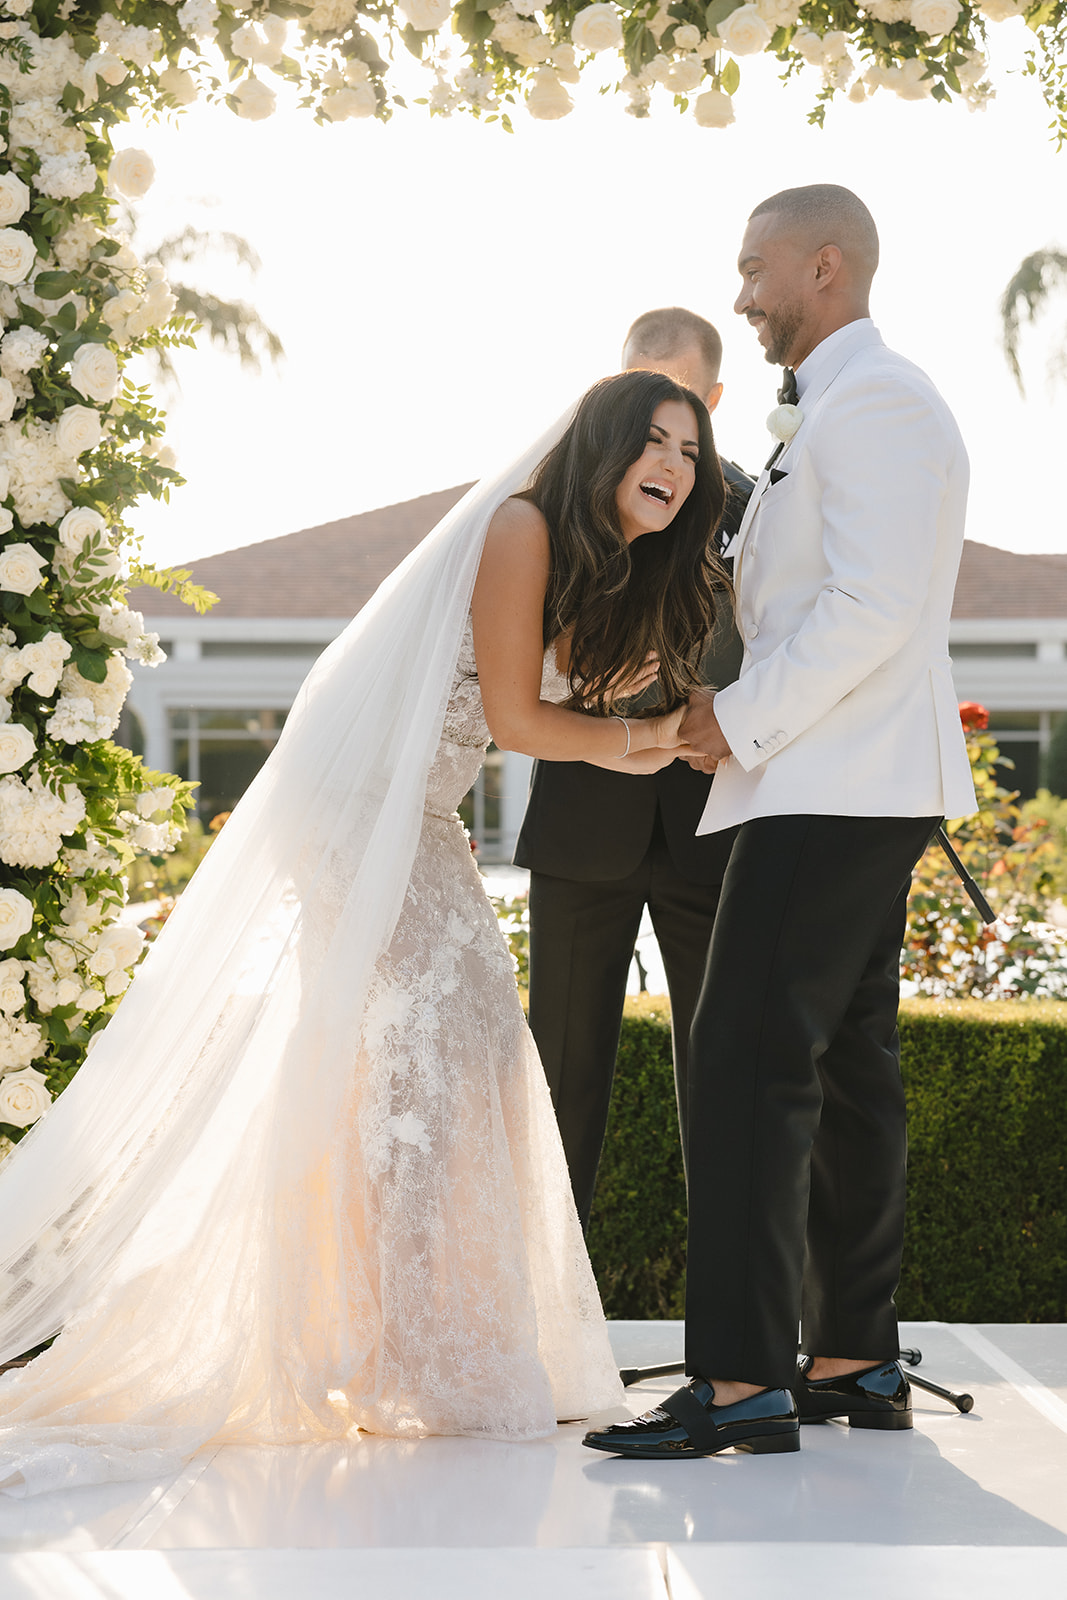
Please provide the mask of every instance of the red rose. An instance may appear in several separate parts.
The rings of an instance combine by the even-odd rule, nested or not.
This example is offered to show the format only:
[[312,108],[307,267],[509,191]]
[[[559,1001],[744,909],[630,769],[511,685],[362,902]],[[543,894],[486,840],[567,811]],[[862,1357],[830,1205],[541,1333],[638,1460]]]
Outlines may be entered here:
[[985,707],[976,702],[960,702],[959,707],[959,712],[964,730],[984,730],[988,727],[989,719],[989,714]]

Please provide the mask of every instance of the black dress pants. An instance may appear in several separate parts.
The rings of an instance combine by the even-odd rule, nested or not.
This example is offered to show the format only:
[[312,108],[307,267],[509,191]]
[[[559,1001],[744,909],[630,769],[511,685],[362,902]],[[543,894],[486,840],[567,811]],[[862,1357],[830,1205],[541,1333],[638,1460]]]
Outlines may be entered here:
[[647,904],[664,963],[671,1003],[675,1083],[684,1145],[689,1028],[704,975],[705,961],[721,885],[700,885],[679,874],[672,861],[658,818],[649,850],[636,870],[624,878],[586,883],[531,872],[529,1022],[548,1079],[582,1226],[588,1223],[607,1122],[628,975],[643,911]]
[[906,1152],[906,1119],[897,1030],[899,958],[911,872],[940,819],[803,816],[756,818],[741,825],[727,869],[689,1052],[689,1233],[686,1320],[686,1370],[695,1375],[780,1387],[792,1383],[800,1320],[804,1350],[812,1354],[879,1361],[898,1354],[895,1305],[903,1236]]

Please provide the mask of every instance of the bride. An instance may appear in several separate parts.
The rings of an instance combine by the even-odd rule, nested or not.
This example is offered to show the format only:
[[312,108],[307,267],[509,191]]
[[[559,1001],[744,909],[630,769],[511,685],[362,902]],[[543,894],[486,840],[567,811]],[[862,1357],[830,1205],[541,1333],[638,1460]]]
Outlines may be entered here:
[[[336,1440],[359,1429],[406,1438],[438,1433],[527,1440],[618,1401],[620,1391],[545,1082],[518,1001],[511,962],[454,808],[473,782],[489,740],[543,757],[652,772],[683,750],[677,728],[724,582],[709,551],[724,492],[707,412],[697,398],[659,374],[633,371],[594,385],[564,424],[498,477],[479,483],[393,575],[311,671],[277,747],[199,869],[85,1068],[0,1170],[0,1362],[61,1334],[43,1355],[0,1379],[0,1488],[15,1495],[174,1470],[203,1444]],[[662,714],[622,717],[614,707],[658,676]]]

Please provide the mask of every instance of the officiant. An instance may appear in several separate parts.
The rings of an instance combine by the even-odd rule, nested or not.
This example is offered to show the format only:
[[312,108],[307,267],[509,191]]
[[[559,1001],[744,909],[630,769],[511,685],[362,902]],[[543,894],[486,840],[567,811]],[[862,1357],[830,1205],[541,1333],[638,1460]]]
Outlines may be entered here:
[[[530,966],[529,1021],[549,1082],[582,1226],[588,1222],[606,1127],[629,971],[643,914],[648,909],[661,952],[671,1001],[673,1058],[679,1121],[685,1151],[687,1045],[722,881],[733,838],[732,831],[696,837],[712,779],[677,760],[653,776],[629,776],[578,762],[535,762],[530,793],[513,860],[530,871]],[[720,335],[711,323],[687,309],[673,307],[646,312],[633,323],[623,344],[622,369],[651,369],[665,373],[700,395],[713,413],[722,395]],[[731,614],[721,618],[701,669],[706,682],[720,688],[737,679],[742,652]],[[736,465],[722,461],[729,497],[715,544],[725,559],[754,483]]]

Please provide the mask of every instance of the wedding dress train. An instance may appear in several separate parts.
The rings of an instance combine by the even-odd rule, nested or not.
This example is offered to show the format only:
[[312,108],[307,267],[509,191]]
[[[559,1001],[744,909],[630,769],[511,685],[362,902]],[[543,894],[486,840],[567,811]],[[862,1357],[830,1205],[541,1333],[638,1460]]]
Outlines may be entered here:
[[[478,772],[487,742],[467,614],[485,528],[496,504],[521,485],[559,432],[560,424],[509,470],[474,490],[406,562],[313,670],[274,755],[233,814],[79,1076],[0,1170],[0,1360],[63,1330],[48,1352],[0,1380],[0,1488],[16,1495],[172,1470],[205,1443],[277,1444],[344,1438],[358,1429],[405,1437],[441,1433],[524,1440],[618,1402],[621,1394],[543,1074],[517,999],[512,963],[454,808]],[[543,694],[566,692],[549,659]]]

